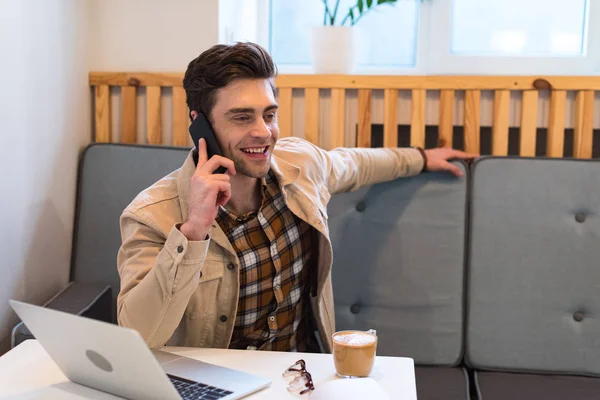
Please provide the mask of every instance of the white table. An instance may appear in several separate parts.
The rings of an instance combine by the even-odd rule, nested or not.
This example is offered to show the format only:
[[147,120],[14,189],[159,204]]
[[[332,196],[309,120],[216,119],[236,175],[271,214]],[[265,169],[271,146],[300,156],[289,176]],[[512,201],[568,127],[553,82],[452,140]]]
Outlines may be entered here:
[[[35,340],[27,340],[0,358],[0,399],[116,399],[116,397],[70,382],[64,375],[39,343]],[[167,347],[163,350],[200,360],[266,377],[272,380],[272,386],[246,398],[250,400],[279,400],[287,398],[301,398],[287,392],[286,383],[281,376],[282,371],[302,357],[306,361],[307,369],[311,374],[316,388],[328,381],[336,379],[332,356],[327,354],[315,354],[190,348],[174,347]],[[417,400],[413,359],[407,358],[377,356],[371,377],[388,393],[391,399]]]

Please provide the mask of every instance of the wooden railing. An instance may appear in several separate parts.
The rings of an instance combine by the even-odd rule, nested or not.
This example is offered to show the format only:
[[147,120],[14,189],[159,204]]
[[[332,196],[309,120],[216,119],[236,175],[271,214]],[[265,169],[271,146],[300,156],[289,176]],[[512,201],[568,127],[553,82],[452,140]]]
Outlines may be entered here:
[[[510,92],[522,91],[520,119],[519,155],[534,156],[536,151],[536,134],[538,115],[538,98],[540,91],[549,92],[546,150],[546,155],[553,157],[571,156],[563,154],[567,92],[575,92],[573,119],[573,158],[590,158],[592,154],[595,92],[600,90],[600,77],[468,76],[402,76],[282,75],[277,78],[279,113],[279,124],[282,137],[294,134],[295,118],[303,118],[303,136],[315,144],[319,143],[323,118],[328,118],[329,136],[329,147],[343,146],[346,127],[346,92],[357,90],[357,96],[357,147],[371,147],[372,97],[373,91],[383,91],[383,145],[388,148],[398,146],[398,91],[411,91],[410,145],[423,146],[425,142],[426,100],[428,91],[439,91],[439,143],[452,147],[456,91],[464,91],[464,147],[466,151],[480,152],[481,91],[493,91],[492,155],[506,155],[508,151]],[[188,131],[189,119],[182,82],[183,73],[137,73],[91,72],[89,78],[90,84],[94,89],[94,112],[95,142],[115,142],[111,130],[111,87],[120,87],[120,143],[140,142],[157,145],[189,146],[190,142]],[[166,88],[171,92],[170,101],[172,105],[170,142],[166,144],[163,135],[162,107],[164,100],[161,88]],[[145,88],[145,140],[137,141],[137,91]],[[330,109],[327,116],[320,115],[320,91],[330,89]],[[304,115],[298,116],[293,107],[294,89],[300,89],[304,98]]]

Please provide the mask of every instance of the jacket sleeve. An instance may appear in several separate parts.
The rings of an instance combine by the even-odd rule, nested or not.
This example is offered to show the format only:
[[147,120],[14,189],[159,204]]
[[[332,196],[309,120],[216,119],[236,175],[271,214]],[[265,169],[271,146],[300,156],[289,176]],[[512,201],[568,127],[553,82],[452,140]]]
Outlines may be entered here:
[[118,324],[137,330],[152,349],[164,346],[179,325],[191,296],[198,286],[200,278],[200,273],[207,255],[209,240],[194,242],[190,241],[178,230],[179,226],[175,224],[166,237],[136,213],[126,210],[122,215],[120,221],[122,244],[117,256],[118,270],[121,281],[121,289],[117,299]]
[[423,169],[424,161],[419,150],[410,148],[337,148],[329,151],[320,150],[321,160],[324,166],[325,177],[330,194],[356,190],[363,186],[392,180],[402,177],[416,176]]

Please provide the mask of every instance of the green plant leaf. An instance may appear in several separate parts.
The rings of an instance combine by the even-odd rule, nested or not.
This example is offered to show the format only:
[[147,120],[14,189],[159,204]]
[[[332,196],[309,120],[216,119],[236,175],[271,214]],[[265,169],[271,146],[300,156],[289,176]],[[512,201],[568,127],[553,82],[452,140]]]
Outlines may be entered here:
[[335,25],[335,21],[337,16],[340,0],[336,0],[336,2],[334,8],[333,13],[330,13],[331,17],[331,24],[332,26]]
[[[357,0],[354,6],[350,7],[347,13],[339,25],[344,27],[346,23],[350,19],[350,25],[354,25],[360,21],[363,16],[367,14],[369,10],[375,8],[374,0]],[[384,4],[395,5],[399,0],[377,0],[376,6]],[[334,25],[334,20],[337,13],[337,8],[339,4],[339,0],[336,0],[336,5],[333,13],[333,17],[331,21],[331,25]],[[413,0],[421,2],[425,0]],[[355,11],[358,13],[355,19]],[[330,15],[332,14],[330,10]],[[324,2],[327,0],[323,0]]]

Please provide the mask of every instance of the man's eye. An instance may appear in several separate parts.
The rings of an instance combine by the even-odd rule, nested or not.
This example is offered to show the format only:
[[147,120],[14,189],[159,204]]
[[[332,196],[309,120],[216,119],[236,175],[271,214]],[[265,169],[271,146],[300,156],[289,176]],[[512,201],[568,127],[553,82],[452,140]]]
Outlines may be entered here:
[[250,118],[246,115],[242,115],[234,118],[235,121],[240,122],[246,122],[250,120]]
[[274,118],[275,120],[276,114],[274,113],[270,113],[265,115],[265,120],[270,121],[272,121]]

